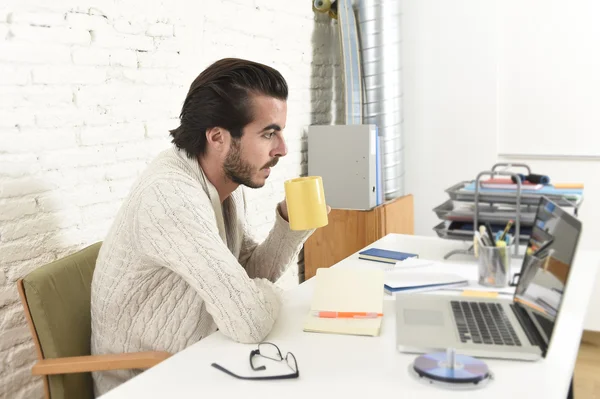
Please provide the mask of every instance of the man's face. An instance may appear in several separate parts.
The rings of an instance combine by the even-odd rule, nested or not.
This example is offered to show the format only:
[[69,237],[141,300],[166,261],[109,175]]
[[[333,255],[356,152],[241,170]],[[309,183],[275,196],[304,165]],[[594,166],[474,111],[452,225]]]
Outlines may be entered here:
[[244,127],[242,137],[238,139],[232,138],[229,150],[224,163],[224,169],[226,176],[234,182],[253,188],[259,188],[263,186],[269,176],[271,167],[275,166],[280,157],[287,155],[287,148],[282,134],[286,123],[287,105],[285,101],[261,95],[253,97],[254,120]]

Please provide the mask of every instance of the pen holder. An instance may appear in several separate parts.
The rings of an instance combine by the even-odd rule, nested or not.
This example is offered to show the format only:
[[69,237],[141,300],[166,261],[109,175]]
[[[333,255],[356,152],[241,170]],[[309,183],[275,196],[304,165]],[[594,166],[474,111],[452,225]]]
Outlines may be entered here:
[[511,265],[511,252],[514,251],[514,245],[494,246],[483,245],[480,241],[478,248],[478,267],[479,277],[478,281],[480,285],[499,288],[508,286],[510,277]]

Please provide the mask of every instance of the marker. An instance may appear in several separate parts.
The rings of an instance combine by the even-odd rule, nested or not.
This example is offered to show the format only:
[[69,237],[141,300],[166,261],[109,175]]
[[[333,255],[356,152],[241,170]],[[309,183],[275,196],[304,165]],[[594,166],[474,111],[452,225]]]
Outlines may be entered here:
[[382,317],[383,315],[382,313],[372,312],[345,312],[323,311],[313,311],[310,315],[321,318],[373,318]]
[[550,183],[550,179],[549,177],[545,175],[535,174],[530,174],[525,178],[530,182],[536,184],[548,184]]
[[496,245],[495,244],[493,240],[494,240],[494,237],[493,232],[491,228],[491,226],[489,222],[486,222],[485,225],[489,237],[492,242],[492,246]]
[[479,242],[481,241],[480,235],[478,231],[475,231],[474,234],[474,238],[473,245],[474,253],[475,257],[478,257]]
[[494,239],[492,237],[488,237],[488,232],[487,234],[485,226],[481,225],[479,228],[479,231],[482,242],[485,246],[493,246],[492,240]]

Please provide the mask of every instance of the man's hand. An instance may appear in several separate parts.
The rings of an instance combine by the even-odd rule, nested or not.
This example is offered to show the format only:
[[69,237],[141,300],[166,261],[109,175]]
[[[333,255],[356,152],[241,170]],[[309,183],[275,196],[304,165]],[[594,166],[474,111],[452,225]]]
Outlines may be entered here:
[[[285,199],[283,201],[278,204],[278,207],[280,214],[285,221],[289,222],[287,203]],[[326,205],[327,209],[327,214],[329,214],[332,208],[328,205]]]
[[278,208],[279,212],[283,219],[289,222],[288,210],[286,200],[284,199],[283,201],[278,204]]

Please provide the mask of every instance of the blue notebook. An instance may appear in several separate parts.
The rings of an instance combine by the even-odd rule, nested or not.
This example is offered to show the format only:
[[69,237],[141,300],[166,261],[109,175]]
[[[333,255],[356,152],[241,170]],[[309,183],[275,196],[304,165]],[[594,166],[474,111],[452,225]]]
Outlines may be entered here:
[[415,257],[419,258],[417,254],[394,251],[375,248],[371,248],[366,250],[359,252],[359,259],[369,260],[374,261],[386,263],[394,264],[399,261],[402,261],[408,258]]

